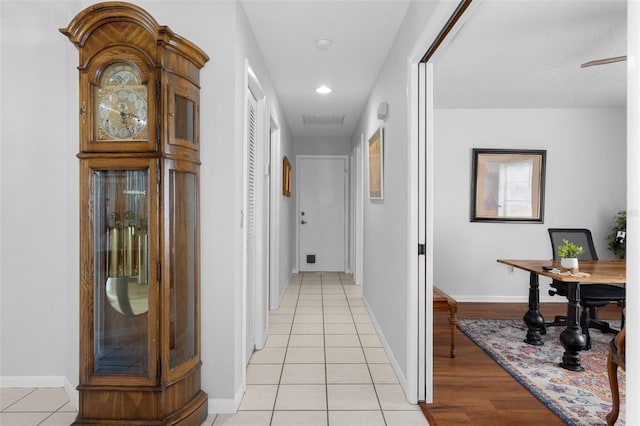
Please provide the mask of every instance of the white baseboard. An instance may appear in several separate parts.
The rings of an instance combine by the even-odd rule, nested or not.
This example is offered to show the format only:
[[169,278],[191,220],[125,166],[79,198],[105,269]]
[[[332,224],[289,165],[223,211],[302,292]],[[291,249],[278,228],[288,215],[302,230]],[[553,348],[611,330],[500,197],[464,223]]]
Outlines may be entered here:
[[67,381],[65,376],[0,376],[0,388],[48,388],[46,387],[53,388],[64,387]]
[[0,388],[63,388],[70,401],[77,410],[79,405],[79,395],[76,389],[65,376],[0,376]]
[[364,296],[363,295],[362,299],[374,327],[383,346],[383,348],[398,379],[400,385],[405,395],[405,399],[408,393],[407,390],[407,380],[392,352],[388,343],[385,338],[384,334],[377,321],[373,313]]
[[208,403],[208,414],[231,414],[236,413],[244,395],[245,390],[242,386],[236,394],[234,398],[209,398]]
[[272,307],[269,308],[270,311],[274,311],[279,309],[280,308],[285,296],[291,280],[293,272],[291,272],[287,278],[286,281],[286,285],[281,287],[281,289],[278,295],[277,296],[277,302],[276,306]]
[[78,411],[79,407],[79,392],[76,388],[76,387],[71,384],[65,376],[64,381],[64,389],[72,405],[75,407],[76,411]]
[[[79,394],[76,389],[65,376],[0,376],[0,388],[63,388],[73,406],[78,410],[79,404]],[[241,388],[236,394],[234,398],[227,399],[221,398],[222,399],[210,398],[208,401],[208,412],[211,414],[229,414],[236,413],[244,395],[245,389]]]

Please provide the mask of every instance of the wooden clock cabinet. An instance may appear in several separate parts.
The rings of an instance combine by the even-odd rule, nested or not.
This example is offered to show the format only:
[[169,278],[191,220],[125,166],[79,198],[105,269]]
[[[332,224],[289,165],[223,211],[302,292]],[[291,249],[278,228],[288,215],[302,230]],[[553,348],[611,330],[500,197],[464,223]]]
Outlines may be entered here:
[[209,58],[200,48],[157,23],[152,16],[138,6],[121,2],[105,2],[85,8],[62,31],[79,50],[80,270],[80,346],[79,411],[75,424],[152,425],[200,425],[207,417],[207,395],[201,390],[200,317],[199,189],[199,72]]

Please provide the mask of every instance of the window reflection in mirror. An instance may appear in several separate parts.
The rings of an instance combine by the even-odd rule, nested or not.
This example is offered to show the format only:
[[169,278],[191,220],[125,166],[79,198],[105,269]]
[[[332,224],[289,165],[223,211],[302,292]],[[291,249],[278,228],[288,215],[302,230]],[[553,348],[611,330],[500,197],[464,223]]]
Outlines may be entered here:
[[483,201],[484,208],[492,211],[497,217],[528,217],[532,215],[533,202],[532,197],[532,185],[533,163],[532,159],[511,163],[505,163],[489,162],[485,165],[487,172],[485,175],[485,197]]

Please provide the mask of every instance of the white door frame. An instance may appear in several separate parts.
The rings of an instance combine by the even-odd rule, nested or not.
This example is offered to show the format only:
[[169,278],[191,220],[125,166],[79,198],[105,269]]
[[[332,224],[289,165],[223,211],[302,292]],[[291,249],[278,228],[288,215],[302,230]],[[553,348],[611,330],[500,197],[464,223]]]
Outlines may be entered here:
[[433,63],[421,63],[418,68],[418,80],[419,92],[418,97],[419,109],[419,140],[425,142],[418,144],[418,244],[425,246],[425,257],[420,256],[418,264],[418,288],[419,300],[424,300],[424,306],[418,308],[418,356],[420,361],[418,365],[418,400],[433,402],[433,350],[427,350],[427,342],[433,342],[433,276],[434,256],[433,231],[434,227],[433,212],[434,189],[433,184],[434,155],[433,130],[434,121],[433,94]]
[[269,278],[269,309],[276,309],[279,305],[280,260],[281,252],[280,247],[281,243],[280,238],[280,204],[278,201],[281,193],[280,188],[282,172],[281,158],[280,127],[273,112],[270,115],[270,165],[269,169],[271,189],[270,192],[269,213],[269,249],[270,253]]
[[[407,132],[410,141],[407,155],[409,199],[408,253],[416,253],[408,257],[408,271],[409,285],[407,295],[407,336],[417,336],[407,340],[407,380],[405,392],[408,400],[413,403],[420,401],[433,402],[433,368],[432,351],[433,311],[432,306],[433,284],[433,213],[433,190],[429,188],[433,181],[433,126],[427,124],[427,119],[433,119],[433,90],[424,90],[432,74],[427,65],[421,74],[421,63],[424,56],[461,3],[457,0],[439,2],[431,18],[409,54],[407,64],[408,96],[408,109]],[[426,256],[418,256],[418,244],[425,244]],[[420,155],[426,158],[422,164],[417,160]]]
[[349,187],[347,178],[349,175],[349,166],[350,168],[349,156],[345,155],[296,155],[296,188],[299,188],[296,192],[296,211],[295,216],[296,224],[295,228],[296,238],[296,270],[300,271],[301,260],[300,257],[300,224],[301,220],[300,211],[300,159],[342,159],[345,165],[344,184],[344,227],[344,257],[343,269],[346,270],[349,245],[349,236],[348,232],[349,222]]
[[[628,48],[627,77],[627,210],[635,214],[628,214],[627,229],[630,235],[640,235],[640,217],[637,213],[640,209],[640,172],[637,167],[640,157],[640,126],[636,118],[640,112],[640,62],[638,56],[640,49],[640,4],[635,1],[628,1],[628,25],[627,40]],[[628,359],[637,359],[640,346],[640,339],[636,333],[639,316],[637,309],[627,309],[626,323],[630,331],[627,335],[626,348]],[[640,292],[637,285],[640,281],[640,266],[635,262],[629,262],[627,266],[627,307],[637,307],[640,296]],[[627,401],[637,401],[640,396],[640,369],[632,368],[626,374]],[[626,403],[626,424],[638,424],[640,420],[640,405]],[[640,243],[638,238],[627,239],[627,259],[637,259],[640,254]]]
[[363,238],[364,228],[363,223],[364,179],[363,175],[364,167],[364,158],[363,154],[364,138],[364,134],[360,134],[360,139],[354,147],[353,152],[354,162],[351,174],[353,184],[350,196],[352,200],[353,210],[353,220],[352,224],[353,230],[351,243],[354,248],[351,267],[352,269],[354,283],[357,285],[363,285],[363,254],[364,247]]
[[352,146],[351,154],[349,156],[349,170],[350,170],[348,183],[350,196],[348,197],[349,207],[349,238],[348,236],[349,244],[349,249],[348,258],[349,260],[346,272],[355,275],[355,255],[356,251],[355,238],[356,210],[355,205],[357,197],[352,195],[356,194],[355,172],[357,168],[356,163],[356,146]]

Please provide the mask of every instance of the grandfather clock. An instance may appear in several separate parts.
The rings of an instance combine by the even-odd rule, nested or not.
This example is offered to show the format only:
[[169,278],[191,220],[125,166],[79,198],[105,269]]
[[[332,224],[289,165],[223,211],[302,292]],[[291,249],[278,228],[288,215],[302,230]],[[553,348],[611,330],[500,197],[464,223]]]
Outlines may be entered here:
[[80,200],[80,340],[79,414],[74,424],[154,425],[200,425],[207,417],[207,395],[201,390],[200,367],[199,138],[199,72],[209,58],[202,50],[164,26],[159,26],[151,15],[137,6],[121,2],[106,2],[85,8],[61,31],[79,48]]

